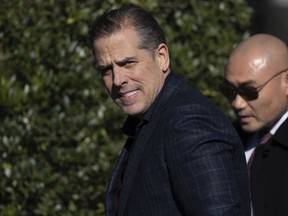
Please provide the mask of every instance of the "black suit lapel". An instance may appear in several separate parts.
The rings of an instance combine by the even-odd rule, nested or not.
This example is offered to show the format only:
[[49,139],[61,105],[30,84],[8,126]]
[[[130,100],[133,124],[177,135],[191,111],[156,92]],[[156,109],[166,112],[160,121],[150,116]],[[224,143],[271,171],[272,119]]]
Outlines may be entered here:
[[[132,151],[129,157],[129,161],[127,165],[123,182],[123,189],[120,195],[118,216],[125,216],[125,209],[128,200],[131,193],[131,189],[133,186],[134,180],[138,170],[144,151],[145,151],[150,140],[153,135],[153,132],[157,126],[163,112],[166,106],[168,101],[171,103],[170,99],[172,95],[178,92],[181,87],[182,89],[185,83],[174,74],[170,73],[166,80],[163,88],[160,93],[158,97],[150,108],[148,112],[150,111],[148,122],[145,123],[137,136],[133,145]],[[149,163],[149,161],[146,162]]]
[[121,179],[121,176],[123,169],[124,164],[127,162],[129,154],[127,149],[126,146],[129,145],[131,140],[128,138],[122,151],[117,162],[115,167],[111,178],[109,184],[107,188],[106,201],[106,215],[108,216],[112,216],[116,215],[116,211],[115,198],[116,192],[119,188],[120,183]]
[[129,198],[135,177],[143,154],[154,130],[159,120],[160,115],[149,122],[149,127],[143,126],[138,135],[134,143],[132,144],[134,145],[131,152],[129,157],[129,161],[126,168],[124,177],[123,182],[123,190],[121,191],[119,203],[119,208],[118,215],[120,216],[124,215],[124,213],[125,207]]
[[287,148],[288,148],[288,134],[287,136],[288,130],[288,117],[282,124],[276,132],[274,136],[273,135],[273,139],[275,139],[278,143]]

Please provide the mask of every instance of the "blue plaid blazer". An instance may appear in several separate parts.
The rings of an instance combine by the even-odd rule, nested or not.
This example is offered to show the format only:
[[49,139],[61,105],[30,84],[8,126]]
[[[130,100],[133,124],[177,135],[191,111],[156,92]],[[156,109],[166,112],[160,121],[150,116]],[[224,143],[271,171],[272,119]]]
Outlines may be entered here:
[[108,186],[106,201],[106,216],[176,216],[180,215],[211,216],[246,216],[250,215],[248,180],[247,171],[243,147],[239,138],[230,122],[218,109],[213,103],[199,92],[190,87],[179,77],[172,73],[167,78],[164,86],[159,95],[145,116],[146,121],[134,141],[125,172],[122,188],[119,199],[119,207],[117,212],[115,206],[115,195],[120,179],[123,162],[127,157],[127,150],[125,146],[121,153]]

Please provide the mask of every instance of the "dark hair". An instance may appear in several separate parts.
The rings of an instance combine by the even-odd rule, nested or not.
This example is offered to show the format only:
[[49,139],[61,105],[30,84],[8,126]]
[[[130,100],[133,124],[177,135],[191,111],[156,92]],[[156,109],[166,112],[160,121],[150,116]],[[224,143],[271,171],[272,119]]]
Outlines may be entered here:
[[139,43],[139,48],[146,49],[154,55],[155,51],[160,43],[166,43],[165,36],[163,31],[153,16],[143,9],[143,8],[130,4],[110,11],[105,13],[97,19],[93,23],[90,34],[91,46],[94,53],[93,42],[97,39],[110,36],[115,33],[125,28],[134,27],[139,37],[140,45]]

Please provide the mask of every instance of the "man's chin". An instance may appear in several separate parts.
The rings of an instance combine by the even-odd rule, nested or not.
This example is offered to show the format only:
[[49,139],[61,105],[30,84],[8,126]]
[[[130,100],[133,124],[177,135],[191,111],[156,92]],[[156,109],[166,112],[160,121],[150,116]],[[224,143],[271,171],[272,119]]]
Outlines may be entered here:
[[241,126],[242,130],[248,133],[254,133],[258,131],[259,129],[260,128],[247,124],[241,124]]
[[143,114],[144,113],[140,111],[142,110],[134,109],[131,107],[127,108],[129,107],[123,107],[125,108],[121,108],[124,113],[129,116],[137,117],[141,117]]

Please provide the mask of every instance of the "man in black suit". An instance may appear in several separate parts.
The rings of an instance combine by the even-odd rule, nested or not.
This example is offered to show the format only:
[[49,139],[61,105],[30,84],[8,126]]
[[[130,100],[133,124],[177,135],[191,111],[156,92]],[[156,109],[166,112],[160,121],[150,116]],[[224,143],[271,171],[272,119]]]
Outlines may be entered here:
[[128,117],[122,130],[129,137],[121,153],[108,186],[106,202],[106,216],[176,216],[180,215],[211,216],[246,216],[250,214],[248,176],[245,160],[244,150],[237,134],[230,123],[214,104],[197,91],[188,86],[183,80],[171,71],[169,55],[163,31],[153,17],[140,7],[129,5],[104,14],[94,22],[91,32],[91,40],[97,67],[101,75],[105,87],[114,101]]
[[287,203],[288,197],[288,113],[288,51],[285,43],[279,39],[271,35],[263,34],[257,34],[245,40],[238,45],[232,53],[228,62],[225,74],[225,80],[220,89],[228,99],[235,113],[242,131],[242,139],[244,142],[246,150],[246,158],[250,172],[251,194],[253,212],[255,216],[279,216],[288,215],[288,207]]

